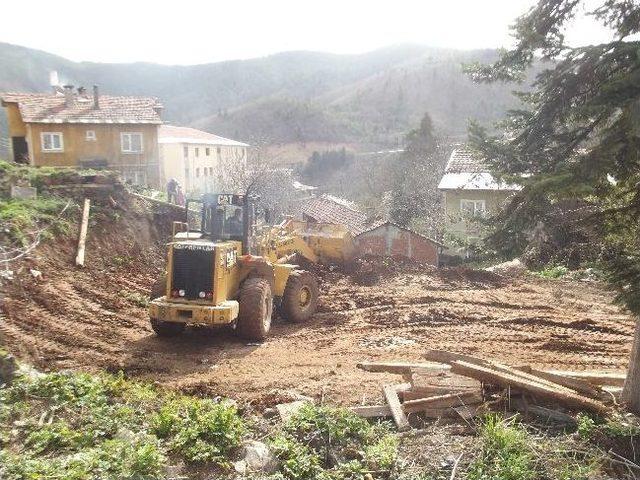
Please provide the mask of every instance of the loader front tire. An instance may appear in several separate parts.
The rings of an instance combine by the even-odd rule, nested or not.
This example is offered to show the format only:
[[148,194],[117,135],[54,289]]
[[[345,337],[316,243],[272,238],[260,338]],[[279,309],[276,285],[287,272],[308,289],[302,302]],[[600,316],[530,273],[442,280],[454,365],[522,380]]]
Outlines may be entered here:
[[[151,318],[150,323],[152,328],[157,335],[163,337],[172,337],[181,334],[185,328],[185,323],[169,322]],[[150,292],[150,301],[165,296],[166,286],[166,275],[162,275],[153,285]]]
[[273,305],[273,300],[271,288],[268,280],[261,278],[249,278],[244,283],[241,288],[239,296],[239,312],[236,326],[236,330],[239,336],[247,340],[254,341],[261,341],[266,338],[270,330]]
[[314,275],[309,272],[302,270],[295,270],[289,275],[280,306],[280,311],[286,320],[296,323],[306,322],[316,311],[319,292],[317,280]]

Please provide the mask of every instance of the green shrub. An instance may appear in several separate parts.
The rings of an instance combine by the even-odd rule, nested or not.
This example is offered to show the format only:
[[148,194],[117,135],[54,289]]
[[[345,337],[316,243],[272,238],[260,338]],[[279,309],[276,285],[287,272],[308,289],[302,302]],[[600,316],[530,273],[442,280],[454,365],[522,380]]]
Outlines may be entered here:
[[480,428],[481,451],[479,457],[474,460],[469,469],[468,476],[469,480],[525,480],[539,478],[528,434],[524,428],[518,424],[508,422],[496,415],[489,415],[485,419]]
[[384,475],[394,468],[397,458],[398,441],[390,432],[387,424],[373,425],[348,410],[339,408],[319,407],[310,404],[304,406],[286,422],[281,431],[270,441],[274,452],[281,462],[280,473],[287,479],[296,480],[329,478],[338,480],[347,479],[361,479],[366,472],[375,471],[380,475]]
[[554,266],[549,266],[539,271],[533,273],[538,276],[542,278],[551,279],[557,279],[566,276],[569,271],[566,266],[559,265]]
[[243,422],[239,416],[236,407],[229,404],[187,397],[180,397],[164,404],[153,418],[151,424],[152,431],[160,438],[169,439],[171,450],[183,456],[188,460],[194,462],[214,461],[220,463],[224,462],[224,455],[232,448],[238,445],[246,430]]

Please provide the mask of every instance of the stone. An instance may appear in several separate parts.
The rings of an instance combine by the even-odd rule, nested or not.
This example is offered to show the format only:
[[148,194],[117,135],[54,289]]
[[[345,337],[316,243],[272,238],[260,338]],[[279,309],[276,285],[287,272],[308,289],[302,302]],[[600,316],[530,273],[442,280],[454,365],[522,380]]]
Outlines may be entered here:
[[11,198],[24,199],[35,199],[37,196],[37,189],[34,187],[27,186],[11,185]]
[[276,471],[278,467],[278,462],[276,458],[265,443],[254,440],[250,440],[242,443],[242,459],[234,463],[234,468],[238,473],[243,474],[249,471],[254,472],[259,472],[272,473]]
[[275,407],[279,414],[282,421],[285,422],[287,421],[294,415],[303,407],[311,403],[308,400],[305,399],[301,400],[297,400],[292,402],[280,404],[276,405]]

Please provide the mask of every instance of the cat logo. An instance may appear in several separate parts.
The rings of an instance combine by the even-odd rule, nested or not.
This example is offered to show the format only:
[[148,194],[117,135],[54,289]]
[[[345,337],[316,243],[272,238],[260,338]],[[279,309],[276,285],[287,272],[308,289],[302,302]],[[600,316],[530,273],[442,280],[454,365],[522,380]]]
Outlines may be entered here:
[[226,267],[229,268],[233,267],[237,262],[237,250],[231,250],[226,252]]
[[220,195],[218,195],[218,202],[217,200],[218,205],[232,205],[233,195],[223,194]]

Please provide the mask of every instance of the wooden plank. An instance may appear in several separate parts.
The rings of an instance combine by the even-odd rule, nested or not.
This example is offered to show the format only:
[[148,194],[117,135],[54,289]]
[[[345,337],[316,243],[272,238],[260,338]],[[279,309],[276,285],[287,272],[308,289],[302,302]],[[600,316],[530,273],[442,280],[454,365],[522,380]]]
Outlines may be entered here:
[[391,410],[388,405],[373,405],[371,406],[363,406],[351,407],[350,410],[360,416],[364,418],[368,418],[391,417]]
[[[526,369],[533,370],[529,367],[522,367],[514,368],[500,363],[462,354],[440,350],[429,350],[424,356],[431,360],[445,362],[451,364],[458,362],[466,363],[467,364],[489,369],[494,372],[500,372],[511,377],[519,377],[526,382],[539,384],[547,387],[551,390],[555,390],[559,387],[570,388],[562,384],[559,384],[545,377],[553,377],[553,375],[546,375],[540,376],[533,373],[527,373]],[[588,395],[597,398],[601,398],[600,392],[596,391],[589,391]],[[587,391],[587,387],[583,385],[581,394]],[[452,367],[452,372],[456,372]],[[577,387],[577,382],[573,384]]]
[[407,401],[405,401],[402,405],[403,410],[407,413],[411,413],[418,412],[430,409],[444,409],[464,405],[481,403],[483,399],[481,392],[465,392],[467,393],[455,394],[450,394]]
[[602,398],[603,392],[601,389],[596,387],[589,382],[571,377],[564,376],[551,372],[534,369],[529,366],[523,366],[519,367],[515,367],[515,369],[525,372],[566,387],[576,391],[584,395],[594,398]]
[[77,266],[84,266],[85,250],[86,237],[88,228],[88,224],[90,208],[90,201],[88,198],[84,198],[84,203],[78,245],[77,253],[76,257],[75,262]]
[[438,364],[425,362],[421,363],[401,362],[372,362],[365,361],[356,364],[356,367],[365,371],[376,373],[383,373],[381,372],[407,375],[416,369],[435,369],[440,370],[444,367]]
[[598,386],[610,386],[623,387],[626,377],[626,373],[620,372],[608,372],[586,371],[571,371],[547,370],[547,372],[556,375],[582,380]]
[[455,361],[451,363],[453,372],[472,377],[484,382],[499,385],[503,387],[515,387],[521,390],[537,395],[541,398],[544,398],[562,403],[570,407],[592,411],[604,415],[611,414],[611,409],[600,402],[580,395],[571,389],[543,380],[537,381],[536,377],[529,378],[523,373],[516,370],[512,372],[494,369],[490,366],[479,365],[463,361]]
[[399,399],[396,385],[385,385],[383,388],[383,392],[395,423],[399,431],[404,431],[410,428],[408,420],[403,410]]

